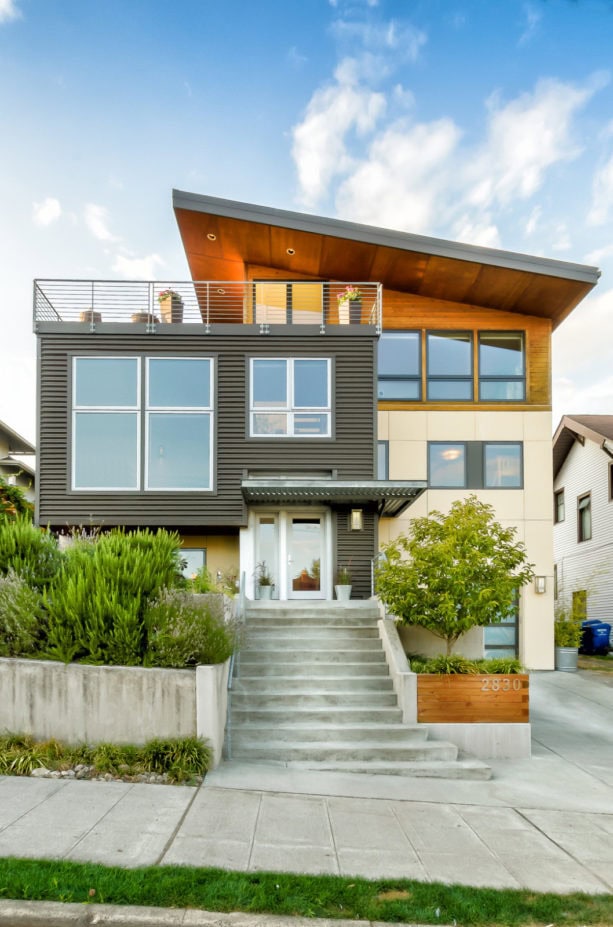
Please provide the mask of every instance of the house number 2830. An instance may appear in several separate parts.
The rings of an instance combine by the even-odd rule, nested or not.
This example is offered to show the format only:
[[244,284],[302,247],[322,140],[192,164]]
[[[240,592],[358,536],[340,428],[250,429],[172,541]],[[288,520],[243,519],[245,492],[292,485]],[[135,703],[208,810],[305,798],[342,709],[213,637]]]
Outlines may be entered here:
[[491,676],[483,679],[481,691],[491,691],[495,692],[500,691],[508,691],[512,690],[517,691],[521,689],[522,683],[520,679],[516,678],[512,680],[509,678],[502,678],[502,679]]

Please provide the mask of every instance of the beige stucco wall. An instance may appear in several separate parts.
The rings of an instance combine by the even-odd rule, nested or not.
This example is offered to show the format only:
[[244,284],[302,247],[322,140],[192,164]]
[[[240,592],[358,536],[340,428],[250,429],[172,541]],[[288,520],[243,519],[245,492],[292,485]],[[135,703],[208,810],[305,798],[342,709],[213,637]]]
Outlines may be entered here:
[[[524,488],[520,490],[428,490],[399,518],[381,520],[379,528],[379,539],[382,544],[405,531],[412,517],[426,515],[434,510],[447,511],[454,500],[474,494],[494,508],[498,519],[505,527],[515,527],[518,540],[525,542],[529,561],[534,564],[536,574],[546,576],[547,592],[537,596],[532,583],[522,590],[520,606],[519,658],[528,669],[553,669],[553,559],[551,417],[550,412],[426,411],[379,411],[379,440],[389,440],[389,479],[427,480],[427,441],[522,441],[524,458]],[[471,653],[478,648],[474,638],[469,641]],[[423,638],[419,631],[419,643],[430,650]],[[442,650],[436,641],[436,653]]]
[[238,535],[191,535],[182,537],[182,547],[186,549],[193,548],[206,548],[206,565],[214,580],[218,572],[224,574],[235,573],[238,578],[239,566],[239,541]]

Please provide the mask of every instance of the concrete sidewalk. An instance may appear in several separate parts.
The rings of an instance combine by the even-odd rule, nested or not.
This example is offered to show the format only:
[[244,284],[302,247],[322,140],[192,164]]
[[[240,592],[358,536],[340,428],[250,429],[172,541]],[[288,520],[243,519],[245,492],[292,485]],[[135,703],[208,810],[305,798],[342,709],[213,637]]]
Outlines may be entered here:
[[179,864],[250,871],[271,870],[455,882],[477,886],[525,888],[537,891],[609,893],[613,890],[613,688],[583,675],[552,673],[531,675],[532,760],[493,762],[494,779],[480,782],[306,772],[272,766],[225,764],[207,777],[201,789],[137,784],[0,777],[0,856],[71,859],[127,866]]

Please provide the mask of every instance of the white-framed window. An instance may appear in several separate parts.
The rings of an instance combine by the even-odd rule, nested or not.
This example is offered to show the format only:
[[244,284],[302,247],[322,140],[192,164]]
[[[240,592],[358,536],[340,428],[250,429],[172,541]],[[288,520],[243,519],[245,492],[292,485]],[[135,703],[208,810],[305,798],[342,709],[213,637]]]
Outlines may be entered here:
[[156,490],[200,491],[213,489],[213,359],[207,358],[116,356],[77,356],[72,359],[72,489],[78,491],[123,491]]
[[147,367],[145,408],[146,429],[145,489],[152,490],[202,491],[212,489],[213,459],[213,362],[208,358],[149,357],[145,359]]
[[331,363],[329,358],[252,358],[250,366],[250,436],[255,437],[283,437],[316,438],[329,437],[331,433]]

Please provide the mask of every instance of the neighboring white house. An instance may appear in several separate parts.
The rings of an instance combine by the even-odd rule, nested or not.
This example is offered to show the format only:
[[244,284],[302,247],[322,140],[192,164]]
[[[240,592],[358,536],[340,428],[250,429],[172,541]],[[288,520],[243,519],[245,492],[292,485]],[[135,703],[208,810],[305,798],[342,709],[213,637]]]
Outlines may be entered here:
[[[34,503],[35,493],[35,471],[33,466],[35,450],[34,446],[2,421],[0,421],[0,476],[12,485],[18,486],[29,501]],[[19,459],[15,455],[31,457],[32,463]]]
[[563,417],[553,438],[554,504],[554,525],[555,595],[557,604],[572,606],[574,600],[576,609],[587,618],[611,622],[613,618],[613,415],[574,415]]

